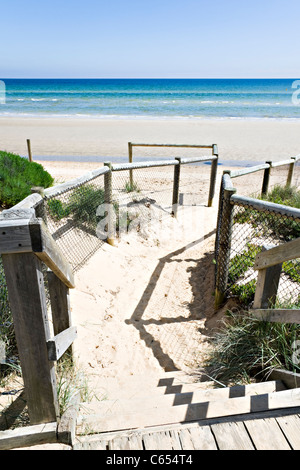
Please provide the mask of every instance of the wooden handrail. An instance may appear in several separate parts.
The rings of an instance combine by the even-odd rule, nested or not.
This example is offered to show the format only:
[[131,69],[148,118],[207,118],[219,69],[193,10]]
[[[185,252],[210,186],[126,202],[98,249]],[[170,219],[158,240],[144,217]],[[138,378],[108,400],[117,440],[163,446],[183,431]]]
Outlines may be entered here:
[[282,263],[289,260],[300,258],[300,238],[299,238],[283,244],[272,248],[257,254],[254,266],[254,269],[259,270],[265,269]]
[[63,255],[43,221],[35,218],[27,219],[14,219],[0,218],[0,254],[28,253],[32,252],[52,270],[56,275],[67,287],[71,288],[75,287],[74,277],[72,268]]

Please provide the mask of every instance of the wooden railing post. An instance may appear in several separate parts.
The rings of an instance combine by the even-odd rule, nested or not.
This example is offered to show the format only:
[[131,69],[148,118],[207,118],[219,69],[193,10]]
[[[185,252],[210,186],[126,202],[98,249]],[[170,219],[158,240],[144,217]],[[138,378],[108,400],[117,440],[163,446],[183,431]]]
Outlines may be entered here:
[[[282,264],[278,264],[264,269],[260,269],[258,272],[257,284],[253,306],[254,309],[262,309],[271,308],[275,304],[282,268]],[[269,250],[274,246],[262,246],[262,252]]]
[[176,219],[177,215],[179,199],[180,176],[181,164],[181,158],[179,157],[174,159],[179,162],[179,164],[174,166],[174,173],[173,188],[172,209],[172,214]]
[[[133,155],[132,144],[130,141],[128,144],[129,163],[132,163],[133,161]],[[130,187],[133,188],[133,170],[129,170],[130,183]]]
[[271,161],[267,161],[266,164],[270,165],[269,166],[268,168],[265,168],[264,173],[262,186],[261,195],[263,196],[267,194],[268,192],[270,177],[271,170],[271,166],[272,162]]
[[208,203],[208,207],[212,207],[215,191],[216,182],[218,165],[218,148],[216,144],[214,144],[213,147],[212,152],[213,156],[217,157],[216,159],[212,160],[211,165],[211,170],[210,185]]
[[50,331],[48,321],[45,289],[41,261],[32,253],[2,254],[4,269],[8,291],[8,295],[13,318],[16,338],[26,393],[26,397],[31,425],[56,421],[59,415],[54,364],[48,358],[47,342],[50,338]]
[[[69,289],[51,270],[47,270],[47,274],[48,286],[50,298],[54,335],[58,335],[72,326],[71,317],[70,302]],[[73,359],[73,343],[67,351],[71,359]]]
[[294,173],[295,165],[296,161],[296,157],[291,157],[291,160],[293,160],[290,164],[287,178],[286,187],[291,187]]
[[114,235],[115,231],[114,222],[114,216],[113,211],[114,211],[112,195],[112,166],[111,162],[105,162],[104,165],[110,169],[110,172],[106,173],[104,176],[105,203],[107,206],[107,223],[106,227],[107,237],[107,243],[115,247],[115,240]]
[[217,232],[216,249],[217,253],[216,266],[215,300],[215,309],[219,308],[222,304],[224,300],[228,282],[231,246],[233,219],[233,214],[234,206],[231,202],[231,197],[237,190],[227,183],[228,178],[231,184],[230,176],[226,174],[224,174],[222,179],[219,209]]
[[[71,266],[67,263],[48,230],[42,220],[35,217],[35,212],[33,208],[14,208],[1,213],[0,220],[0,253],[2,257],[10,306],[12,313],[16,339],[21,365],[30,420],[32,425],[57,421],[59,414],[55,371],[54,364],[70,346],[76,337],[76,328],[70,326],[68,299],[68,288],[75,288],[74,278]],[[57,280],[50,282],[50,291],[54,320],[54,327],[56,331],[64,330],[51,339],[50,335],[43,268],[43,262],[52,270]],[[56,290],[54,294],[54,284]]]

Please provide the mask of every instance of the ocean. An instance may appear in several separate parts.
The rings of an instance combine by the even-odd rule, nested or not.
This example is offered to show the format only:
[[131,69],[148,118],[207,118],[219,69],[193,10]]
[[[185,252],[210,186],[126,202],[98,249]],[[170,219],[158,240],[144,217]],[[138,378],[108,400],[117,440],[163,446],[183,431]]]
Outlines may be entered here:
[[2,79],[5,85],[5,103],[0,103],[0,116],[54,117],[90,118],[101,119],[240,119],[300,119],[300,100],[295,96],[297,89],[293,88],[294,79],[103,79]]

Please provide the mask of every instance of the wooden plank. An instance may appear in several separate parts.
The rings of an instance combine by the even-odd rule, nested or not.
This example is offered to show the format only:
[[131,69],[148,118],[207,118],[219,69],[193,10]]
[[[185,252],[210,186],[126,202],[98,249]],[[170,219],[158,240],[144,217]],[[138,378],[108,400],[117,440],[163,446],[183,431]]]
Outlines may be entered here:
[[284,160],[276,162],[272,162],[271,166],[273,167],[271,168],[274,168],[282,166],[289,165],[295,163],[295,160],[293,159],[287,159],[285,160]]
[[278,369],[274,369],[270,375],[270,379],[275,380],[281,380],[287,387],[291,389],[296,388],[300,388],[300,374],[298,373],[294,373],[289,371]]
[[61,417],[59,424],[58,423],[57,435],[58,441],[67,445],[73,446],[75,442],[76,432],[76,422],[78,409],[78,405],[80,400],[80,392],[78,391],[73,398],[71,403]]
[[210,161],[215,162],[218,160],[217,156],[201,156],[197,157],[187,157],[181,158],[181,163],[184,164],[191,164],[195,163],[202,162]]
[[51,235],[43,221],[39,218],[38,222],[31,222],[29,226],[31,235],[32,245],[33,252],[37,255],[39,259],[45,263],[67,287],[74,288],[75,284],[73,272],[71,265],[68,263],[63,254]]
[[153,426],[206,420],[211,418],[231,416],[253,413],[284,408],[291,408],[300,406],[300,389],[295,389],[272,393],[227,399],[216,401],[199,403],[169,407],[159,407],[152,409],[144,409],[142,415],[139,411],[125,412],[118,410],[114,413],[111,410],[101,414],[98,413],[85,415],[81,415],[78,419],[78,424],[77,431],[80,435],[88,427],[92,427],[95,432],[108,432],[112,430],[118,430],[133,429]]
[[256,318],[262,321],[281,323],[300,324],[300,309],[251,309],[251,315]]
[[266,419],[262,419],[245,421],[244,423],[251,437],[251,439],[255,446],[256,450],[292,450],[288,443],[275,418],[268,418]]
[[157,434],[155,433],[150,433],[148,434],[143,434],[142,438],[144,443],[145,450],[160,450],[160,443],[158,439],[157,438]]
[[48,286],[50,298],[51,306],[52,319],[53,323],[54,334],[57,335],[71,326],[72,326],[71,315],[70,298],[69,289],[52,271],[48,270],[47,273]]
[[75,287],[73,272],[71,267],[67,261],[42,220],[40,219],[26,219],[14,220],[0,219],[0,253],[4,254],[23,253],[29,253],[33,251],[39,259],[45,263],[68,287],[73,288]]
[[246,168],[239,170],[231,170],[230,173],[231,178],[234,178],[242,176],[256,172],[270,168],[268,164],[262,164],[260,165],[254,166]]
[[168,166],[179,165],[179,164],[178,160],[173,159],[175,160],[162,160],[142,162],[115,164],[111,167],[112,171],[120,171],[136,169],[144,169],[156,167],[161,167]]
[[169,432],[171,437],[173,450],[182,450],[182,448],[178,433],[178,430],[172,429]]
[[213,145],[200,145],[194,144],[196,145],[190,144],[192,145],[186,144],[154,144],[136,143],[131,143],[131,146],[140,147],[157,147],[184,148],[198,148],[209,149],[213,148]]
[[300,257],[300,238],[299,238],[283,244],[257,254],[254,266],[254,270],[255,269],[259,270],[268,268],[282,263],[289,260],[295,259]]
[[253,305],[253,309],[266,309],[271,308],[276,302],[277,295],[281,272],[282,270],[282,266],[283,265],[279,264],[265,269],[259,270],[256,289],[255,294]]
[[156,396],[156,394],[148,396],[135,396],[133,404],[132,399],[118,399],[108,400],[101,402],[95,402],[87,404],[83,404],[83,408],[87,413],[94,414],[108,415],[119,413],[130,413],[134,410],[138,411],[140,409],[146,410],[150,412],[156,409],[164,409],[173,407],[177,407],[181,405],[190,405],[203,402],[210,403],[224,399],[229,399],[254,395],[259,395],[281,391],[286,389],[280,381],[268,381],[266,382],[213,389],[196,390],[192,392],[183,392]]
[[57,424],[56,422],[51,422],[51,423],[29,426],[21,428],[17,428],[13,430],[1,431],[0,434],[0,450],[9,450],[23,447],[27,447],[35,445],[55,443],[57,442],[57,438],[56,434]]
[[129,439],[128,437],[116,437],[108,443],[109,450],[130,450]]
[[77,337],[77,328],[73,326],[62,332],[53,338],[47,341],[48,357],[50,361],[58,361],[74,341]]
[[59,414],[59,409],[57,399],[56,382],[54,364],[48,360],[48,353],[46,343],[50,337],[50,330],[48,321],[45,289],[41,261],[32,253],[2,255],[4,269],[8,290],[9,300],[12,312],[17,343],[21,364],[31,424],[39,424],[43,422],[54,422]]
[[0,219],[0,254],[21,253],[27,253],[32,251],[32,245],[30,232],[29,225],[29,219],[18,219],[14,220]]
[[233,422],[231,423],[221,423],[210,426],[216,440],[219,450],[255,450],[247,431],[243,423],[244,422]]
[[190,433],[189,429],[181,429],[178,434],[181,444],[183,450],[195,450],[191,434]]
[[195,450],[217,450],[217,446],[212,432],[210,427],[208,426],[200,426],[198,427],[193,427],[189,428],[189,430],[193,444]]
[[300,450],[300,419],[299,415],[293,415],[289,416],[275,418],[285,436],[293,450]]

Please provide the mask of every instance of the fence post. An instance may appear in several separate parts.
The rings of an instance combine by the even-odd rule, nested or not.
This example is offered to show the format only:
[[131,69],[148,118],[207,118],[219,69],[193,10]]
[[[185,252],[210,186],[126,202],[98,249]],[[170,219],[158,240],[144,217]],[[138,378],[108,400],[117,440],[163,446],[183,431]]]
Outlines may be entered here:
[[[129,159],[129,163],[132,163],[133,161],[132,142],[128,142],[128,147]],[[129,170],[130,186],[132,189],[133,187],[133,170]]]
[[44,189],[43,187],[35,186],[31,188],[31,193],[33,194],[38,193],[36,194],[40,194],[43,199],[35,208],[36,217],[41,218],[42,218],[46,225],[47,225],[47,215],[45,207],[44,193]]
[[289,170],[286,185],[286,187],[290,187],[292,184],[292,183],[294,172],[296,160],[296,157],[292,157],[290,158],[294,161],[289,164]]
[[212,207],[215,191],[216,179],[217,175],[218,163],[218,159],[219,155],[218,154],[218,147],[215,143],[212,148],[212,154],[217,157],[215,161],[214,159],[211,164],[211,169],[210,186],[208,202],[208,207]]
[[31,424],[38,424],[56,421],[59,415],[55,371],[53,362],[48,359],[47,341],[51,338],[47,314],[46,296],[41,262],[34,253],[15,253],[13,254],[3,254],[2,257],[10,305],[12,313],[17,344],[26,394],[26,398]]
[[[275,304],[282,268],[282,264],[278,264],[265,269],[260,269],[258,272],[257,284],[253,306],[253,309],[266,309],[271,308]],[[262,247],[262,252],[272,248],[272,246],[266,246],[266,245]]]
[[176,219],[178,210],[179,196],[180,177],[181,163],[181,158],[179,157],[174,158],[179,162],[179,164],[174,166],[174,174],[173,189],[172,210],[172,214]]
[[271,167],[272,163],[273,162],[269,161],[264,162],[270,166],[264,170],[264,173],[262,187],[261,195],[263,196],[267,194],[268,192],[270,177]]
[[106,227],[107,235],[107,243],[115,247],[115,243],[114,232],[115,234],[114,225],[114,217],[113,210],[114,212],[112,193],[112,166],[111,162],[105,162],[104,165],[111,169],[109,172],[105,173],[104,178],[105,201],[105,203],[107,206],[107,223]]
[[234,206],[231,202],[231,197],[237,190],[231,186],[226,186],[226,177],[230,179],[230,175],[223,174],[220,193],[220,197],[216,244],[216,270],[215,293],[215,308],[218,309],[224,301],[225,295],[227,289],[231,248],[231,243],[233,220],[233,212]]
[[27,139],[27,143],[28,155],[29,162],[30,162],[34,161],[32,159],[31,144],[30,139]]
[[[47,270],[47,274],[48,286],[50,298],[54,334],[55,336],[61,333],[71,327],[71,313],[70,304],[69,289],[51,270]],[[67,351],[72,360],[73,358],[73,342]]]

